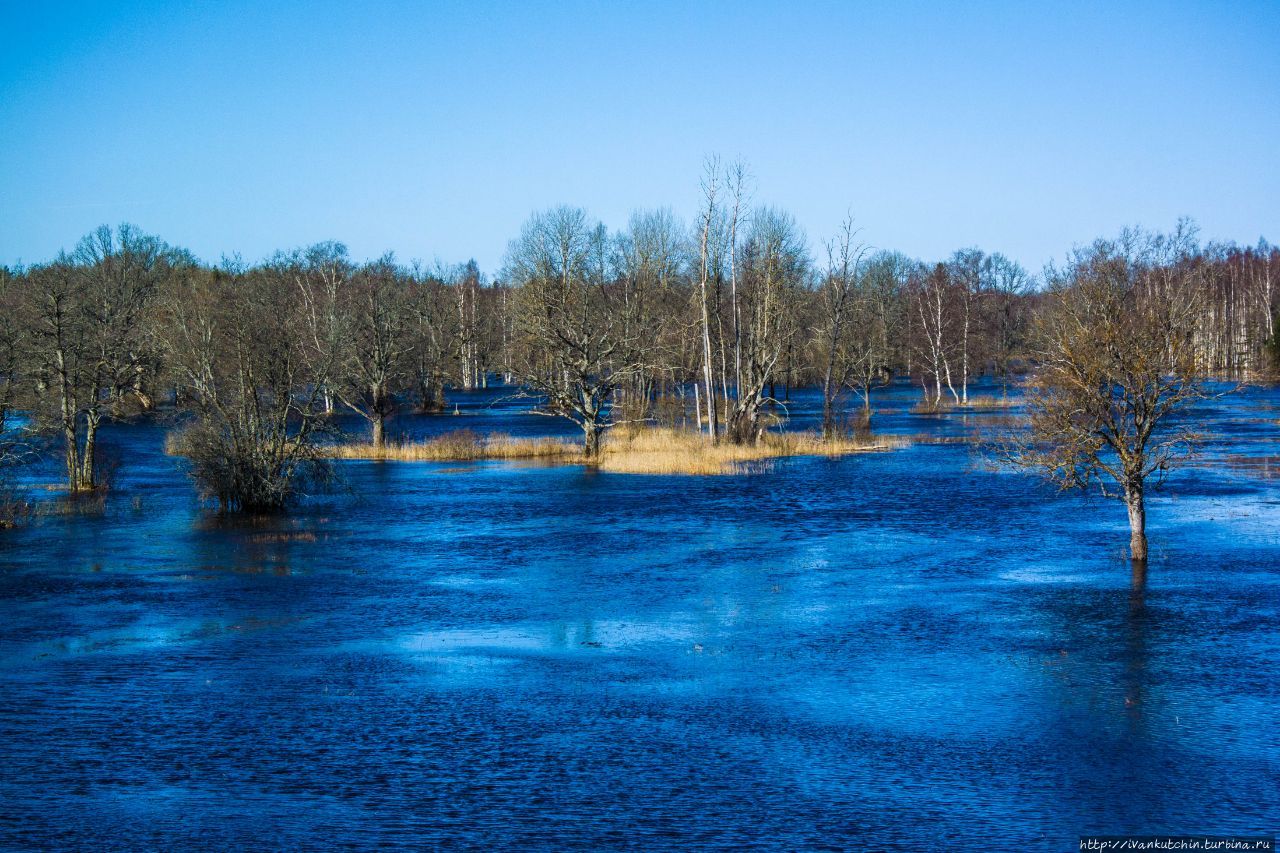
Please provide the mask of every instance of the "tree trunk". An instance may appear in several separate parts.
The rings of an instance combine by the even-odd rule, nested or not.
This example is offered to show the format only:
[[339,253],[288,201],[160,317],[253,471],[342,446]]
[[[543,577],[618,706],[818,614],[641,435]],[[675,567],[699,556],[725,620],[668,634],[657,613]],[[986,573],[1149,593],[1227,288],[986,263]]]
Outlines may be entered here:
[[380,412],[375,412],[372,417],[372,441],[374,446],[380,449],[385,446],[385,416]]
[[97,488],[95,459],[96,453],[96,432],[98,424],[97,418],[91,415],[87,421],[83,451],[81,461],[82,471],[79,486],[83,491],[92,491]]
[[1125,500],[1128,510],[1131,533],[1131,540],[1130,547],[1132,560],[1146,562],[1148,555],[1148,546],[1145,528],[1146,521],[1144,497],[1141,487],[1126,489]]
[[81,473],[76,431],[74,426],[64,427],[65,457],[66,465],[68,490],[73,494],[80,491]]
[[591,420],[587,420],[583,422],[584,438],[584,453],[586,457],[593,460],[598,458],[600,453],[600,439],[602,430],[599,424]]
[[823,433],[825,437],[831,437],[834,432],[834,407],[831,368],[828,364],[823,383]]
[[701,411],[700,386],[695,380],[694,384],[695,398],[695,419],[696,429],[700,434],[703,428]]

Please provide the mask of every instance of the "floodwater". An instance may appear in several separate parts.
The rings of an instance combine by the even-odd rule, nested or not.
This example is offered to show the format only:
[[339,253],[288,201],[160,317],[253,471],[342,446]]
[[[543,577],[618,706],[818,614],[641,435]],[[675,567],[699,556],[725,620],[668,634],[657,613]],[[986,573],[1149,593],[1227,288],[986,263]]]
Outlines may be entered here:
[[[731,477],[634,476],[519,464],[343,463],[341,490],[309,499],[287,518],[231,522],[199,506],[177,460],[163,455],[163,425],[113,426],[114,486],[100,511],[44,512],[25,528],[0,534],[0,847],[287,849],[383,845],[484,848],[1020,849],[1074,851],[1080,834],[1275,833],[1280,812],[1280,480],[1280,391],[1250,388],[1201,408],[1211,439],[1201,464],[1176,476],[1149,505],[1152,557],[1146,590],[1132,589],[1123,507],[1097,497],[1057,496],[1030,477],[987,469],[966,443],[922,440],[904,450],[836,459],[784,459],[763,472]],[[398,419],[392,430],[418,435],[462,427],[530,434],[568,430],[494,391],[454,395],[460,414]],[[934,439],[962,437],[1004,415],[920,416],[908,413],[916,391],[882,391],[877,428]],[[815,398],[796,394],[794,424],[811,425]]]

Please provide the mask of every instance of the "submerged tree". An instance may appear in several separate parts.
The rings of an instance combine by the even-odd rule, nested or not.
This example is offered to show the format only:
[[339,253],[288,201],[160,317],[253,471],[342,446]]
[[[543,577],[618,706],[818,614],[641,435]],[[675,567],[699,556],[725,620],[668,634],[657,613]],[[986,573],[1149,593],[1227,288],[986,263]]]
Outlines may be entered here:
[[827,243],[828,266],[818,288],[818,322],[815,329],[817,346],[822,362],[822,427],[824,435],[831,436],[836,428],[836,398],[853,375],[859,355],[864,352],[859,345],[870,341],[869,328],[854,328],[853,317],[860,309],[859,281],[864,276],[860,268],[867,247],[855,242],[857,233],[851,214],[845,220],[837,237]]
[[63,435],[68,490],[73,494],[92,491],[98,487],[97,435],[101,422],[132,398],[145,410],[152,405],[146,386],[146,369],[153,346],[147,317],[162,282],[177,264],[190,264],[157,239],[125,224],[116,229],[103,226],[81,240],[73,254],[60,256],[55,262],[30,270],[24,287],[23,314],[30,336],[27,355],[36,393],[36,413],[42,425]]
[[1015,465],[1039,471],[1062,488],[1100,486],[1104,495],[1122,498],[1127,506],[1131,533],[1130,550],[1134,561],[1147,560],[1145,492],[1161,483],[1173,465],[1192,451],[1197,435],[1174,422],[1174,415],[1205,395],[1194,341],[1200,306],[1197,288],[1186,281],[1188,247],[1184,235],[1165,237],[1127,233],[1117,242],[1101,242],[1075,255],[1066,273],[1055,277],[1046,307],[1038,319],[1034,357],[1039,366],[1028,396],[1028,431],[1013,442],[1008,457]]
[[609,414],[610,397],[635,370],[633,341],[627,331],[633,328],[622,300],[611,285],[609,240],[603,225],[590,223],[583,209],[560,207],[532,217],[508,252],[508,277],[519,286],[516,295],[516,331],[518,339],[511,366],[516,377],[530,390],[546,398],[547,412],[570,419],[583,430],[585,455],[594,457],[599,454],[601,436],[612,423]]
[[22,450],[21,431],[14,421],[14,410],[21,378],[21,353],[27,334],[19,314],[19,275],[5,267],[0,267],[0,528],[11,526],[25,505],[18,499],[8,477],[9,469],[26,457]]
[[335,385],[339,397],[345,405],[370,422],[373,446],[384,447],[387,420],[395,413],[398,396],[406,381],[408,360],[412,353],[413,340],[409,333],[410,314],[404,307],[408,296],[407,278],[396,265],[391,255],[358,268],[341,298],[340,305],[347,332],[341,348],[342,356],[338,361]]
[[861,398],[863,410],[862,423],[869,427],[871,412],[871,390],[891,382],[903,346],[902,337],[908,326],[904,294],[914,263],[897,252],[880,252],[867,261],[865,272],[857,278],[857,291],[852,308],[845,354],[848,372],[846,381]]
[[10,444],[9,437],[13,426],[11,420],[20,378],[19,355],[27,333],[19,318],[19,290],[17,276],[6,267],[0,267],[0,467],[6,464],[10,455]]
[[331,387],[335,354],[315,337],[308,316],[288,310],[295,301],[295,276],[271,271],[194,270],[180,298],[167,305],[170,356],[191,397],[196,420],[177,435],[175,450],[190,461],[192,475],[204,496],[228,510],[266,512],[284,509],[303,483],[326,470],[313,438],[324,422],[324,389]]
[[406,332],[411,353],[410,364],[411,379],[421,413],[432,413],[443,410],[445,402],[445,380],[449,358],[452,322],[457,315],[451,304],[450,288],[446,283],[449,273],[440,267],[429,269],[416,262],[410,267],[408,289],[402,307],[406,314]]
[[740,251],[737,296],[741,316],[738,357],[741,365],[740,384],[726,420],[726,436],[736,444],[751,444],[758,440],[762,431],[760,420],[762,407],[769,398],[766,390],[774,379],[779,360],[797,330],[794,320],[796,307],[802,296],[809,268],[804,236],[790,214],[763,206],[754,212],[744,244]]

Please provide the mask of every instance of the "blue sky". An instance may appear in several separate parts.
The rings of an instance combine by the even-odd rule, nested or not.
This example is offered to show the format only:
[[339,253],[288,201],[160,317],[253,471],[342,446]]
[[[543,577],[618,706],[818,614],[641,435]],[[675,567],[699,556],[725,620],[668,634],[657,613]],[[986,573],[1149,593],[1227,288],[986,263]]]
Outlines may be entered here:
[[1196,218],[1205,238],[1280,240],[1280,3],[1130,4],[694,3],[228,3],[3,3],[0,25],[0,263],[45,261],[98,224],[130,221],[209,260],[237,252],[247,260],[323,239],[341,239],[362,259],[393,249],[402,259],[476,260],[495,271],[510,240],[533,209],[575,203],[616,228],[636,207],[669,206],[688,219],[696,207],[701,163],[708,152],[746,159],[757,179],[755,199],[789,208],[817,246],[851,209],[869,243],[933,260],[970,244],[1010,254],[1034,270],[1072,246],[1131,224],[1168,228],[1182,214]]

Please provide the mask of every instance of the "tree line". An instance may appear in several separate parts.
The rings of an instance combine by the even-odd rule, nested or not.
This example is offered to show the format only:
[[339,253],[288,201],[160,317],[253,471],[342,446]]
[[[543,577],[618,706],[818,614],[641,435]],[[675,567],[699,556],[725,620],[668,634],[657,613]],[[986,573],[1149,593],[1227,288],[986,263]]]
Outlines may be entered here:
[[[475,264],[403,263],[391,255],[358,263],[339,242],[324,242],[247,265],[235,259],[212,265],[131,226],[101,227],[50,262],[0,271],[0,454],[10,463],[23,457],[15,411],[43,435],[57,437],[70,493],[93,492],[102,485],[97,435],[104,420],[145,416],[163,405],[191,415],[176,441],[204,495],[231,509],[281,508],[308,477],[324,475],[320,446],[337,410],[360,415],[376,445],[387,441],[388,424],[397,413],[440,411],[450,390],[504,382],[530,397],[538,411],[574,420],[590,457],[608,428],[622,422],[691,423],[712,442],[755,443],[797,385],[822,389],[824,433],[867,427],[875,389],[906,375],[919,385],[926,410],[967,405],[976,379],[992,376],[1005,385],[1054,365],[1044,343],[1052,312],[1088,289],[1106,263],[1122,258],[1130,289],[1146,289],[1149,304],[1180,304],[1187,337],[1176,367],[1202,375],[1260,373],[1276,362],[1279,250],[1269,245],[1200,244],[1186,222],[1168,237],[1133,232],[1077,250],[1066,265],[1034,276],[1005,255],[968,248],[931,264],[867,245],[851,217],[815,247],[786,210],[753,203],[746,168],[711,160],[703,176],[700,206],[691,223],[664,209],[637,211],[620,230],[611,230],[579,208],[559,207],[533,214],[509,247],[502,269],[489,278]],[[1158,369],[1174,367],[1166,339],[1164,349]]]

